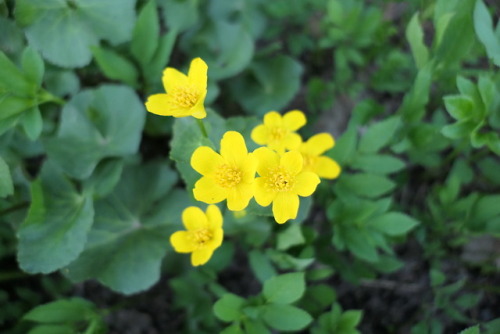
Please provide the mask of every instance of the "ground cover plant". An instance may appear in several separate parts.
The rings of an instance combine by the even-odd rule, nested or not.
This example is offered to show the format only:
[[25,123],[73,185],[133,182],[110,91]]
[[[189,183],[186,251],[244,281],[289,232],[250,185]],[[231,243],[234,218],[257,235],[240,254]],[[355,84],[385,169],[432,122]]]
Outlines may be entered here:
[[428,0],[416,1],[364,0],[0,0],[0,327],[3,334],[142,333],[325,333],[500,334],[500,41],[499,4],[485,0]]

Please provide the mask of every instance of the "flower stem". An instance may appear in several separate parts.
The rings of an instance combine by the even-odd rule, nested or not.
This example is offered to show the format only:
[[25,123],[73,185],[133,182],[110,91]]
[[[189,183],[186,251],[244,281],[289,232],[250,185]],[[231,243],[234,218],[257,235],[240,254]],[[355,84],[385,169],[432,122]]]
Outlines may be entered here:
[[197,122],[201,132],[205,138],[208,138],[208,135],[205,127],[202,121],[203,120],[197,119],[196,120]]

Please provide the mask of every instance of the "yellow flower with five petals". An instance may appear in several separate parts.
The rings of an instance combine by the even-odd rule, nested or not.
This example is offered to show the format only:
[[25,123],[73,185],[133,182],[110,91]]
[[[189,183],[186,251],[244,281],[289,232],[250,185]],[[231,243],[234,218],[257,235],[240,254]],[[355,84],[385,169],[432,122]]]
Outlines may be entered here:
[[182,221],[187,231],[178,231],[172,234],[170,238],[170,242],[174,248],[176,252],[183,253],[191,253],[191,262],[193,266],[197,266],[202,265],[209,261],[214,251],[222,244],[223,238],[223,219],[220,211],[218,207],[214,205],[209,205],[205,213],[200,208],[192,206],[185,209],[182,214]]
[[338,177],[341,171],[341,168],[335,160],[321,154],[334,147],[335,142],[332,136],[327,133],[320,133],[313,136],[305,142],[301,143],[299,150],[303,157],[304,165],[302,169],[316,173],[320,178],[329,179],[334,179]]
[[263,123],[254,128],[251,133],[251,137],[254,142],[260,145],[266,145],[279,153],[283,153],[286,149],[290,150],[295,149],[299,146],[302,141],[300,135],[295,132],[306,124],[306,118],[303,112],[298,110],[293,110],[286,113],[282,116],[277,111],[270,111],[264,116]]
[[299,207],[299,196],[306,197],[312,195],[320,181],[319,177],[315,173],[308,171],[303,171],[303,159],[301,154],[297,151],[293,151],[287,152],[281,155],[266,147],[261,147],[254,151],[254,154],[258,160],[257,171],[260,176],[255,179],[255,199],[258,204],[262,206],[267,206],[273,204],[272,209],[274,217],[277,223],[281,224],[290,219],[296,219]]
[[180,117],[192,116],[196,118],[201,119],[206,117],[206,112],[204,106],[204,102],[207,92],[207,72],[208,68],[205,62],[200,58],[194,58],[191,62],[187,76],[174,68],[168,67],[164,70],[162,80],[166,93],[150,95],[145,105],[148,111],[157,115]]
[[226,199],[229,210],[234,211],[240,211],[246,208],[250,200],[253,196],[254,188],[253,181],[254,183],[257,162],[253,155],[248,153],[244,138],[241,134],[235,131],[228,131],[224,135],[220,143],[220,154],[216,153],[214,150],[207,146],[198,147],[194,152],[191,158],[191,166],[199,173],[203,175],[195,184],[193,191],[195,199],[209,204],[218,203]]

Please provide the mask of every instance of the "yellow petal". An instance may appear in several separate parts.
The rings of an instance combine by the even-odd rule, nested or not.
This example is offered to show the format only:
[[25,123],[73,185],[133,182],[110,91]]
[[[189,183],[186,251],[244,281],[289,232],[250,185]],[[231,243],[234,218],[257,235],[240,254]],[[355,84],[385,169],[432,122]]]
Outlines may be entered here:
[[295,219],[297,216],[299,205],[299,200],[298,196],[287,192],[283,192],[278,194],[274,200],[272,209],[274,217],[277,223],[281,224],[285,223],[288,219]]
[[203,175],[211,174],[216,168],[224,163],[223,158],[211,148],[207,146],[201,146],[196,149],[193,153],[191,157],[190,163],[194,170]]
[[191,255],[191,262],[193,266],[197,266],[205,264],[211,257],[213,253],[213,250],[208,248],[203,248],[201,249],[195,250]]
[[234,211],[240,211],[244,209],[248,206],[250,200],[254,194],[254,189],[253,184],[244,183],[240,183],[239,185],[233,188],[228,192],[227,201],[227,205],[229,210]]
[[269,205],[276,198],[277,192],[275,192],[267,188],[266,185],[267,179],[263,177],[260,177],[255,179],[254,186],[254,194],[255,200],[259,205],[264,206],[264,207]]
[[269,131],[267,127],[262,124],[257,126],[252,130],[251,135],[252,140],[256,143],[260,145],[265,145],[269,140]]
[[221,155],[227,162],[236,166],[241,167],[241,163],[245,160],[248,154],[244,138],[239,132],[233,131],[227,131],[224,135],[221,141],[221,147],[220,149]]
[[170,92],[177,87],[182,86],[186,86],[188,83],[188,77],[184,74],[174,68],[168,67],[163,72],[162,80],[164,88],[168,94]]
[[288,133],[287,133],[283,139],[283,141],[282,145],[289,150],[295,150],[299,149],[299,148],[302,143],[302,139],[300,135],[296,133],[292,132]]
[[180,231],[173,233],[170,237],[170,242],[174,248],[176,252],[181,253],[189,253],[195,250],[196,247],[189,237],[189,232],[185,231]]
[[303,197],[310,196],[315,191],[317,186],[320,182],[319,176],[312,172],[303,172],[296,176],[295,181],[294,192]]
[[203,211],[199,207],[192,206],[185,209],[182,213],[182,220],[185,227],[189,231],[200,229],[208,227],[208,223],[207,218]]
[[188,74],[189,81],[193,84],[202,92],[207,91],[207,75],[208,67],[206,63],[199,57],[192,60],[190,66]]
[[205,94],[203,94],[199,99],[195,106],[194,107],[190,109],[190,115],[198,119],[202,119],[206,117],[207,114],[204,106],[204,102]]
[[321,133],[313,136],[304,144],[303,149],[309,154],[313,155],[318,156],[322,154],[326,151],[334,147],[335,142],[333,137],[328,133]]
[[254,178],[255,180],[255,176],[257,165],[257,158],[252,154],[254,153],[249,153],[251,154],[248,154],[245,160],[241,163],[242,169],[241,167],[242,175],[241,182],[246,183],[253,183]]
[[278,112],[274,111],[270,111],[264,115],[263,122],[266,127],[272,127],[276,126],[281,127],[283,122],[282,119],[281,115]]
[[297,151],[291,151],[283,154],[280,160],[280,165],[284,167],[285,169],[293,175],[297,175],[302,170],[303,166],[303,158],[301,154]]
[[215,229],[221,228],[223,224],[223,218],[220,209],[215,205],[209,205],[206,210],[206,217],[207,217],[210,228]]
[[337,162],[330,158],[325,156],[322,156],[318,157],[317,162],[315,168],[315,173],[317,173],[319,177],[327,179],[332,179],[337,178],[341,171],[341,167],[338,164]]
[[171,116],[176,110],[171,103],[168,94],[156,94],[149,96],[145,104],[147,110],[154,114],[165,116]]
[[285,127],[289,130],[294,131],[298,130],[306,124],[306,118],[303,112],[299,110],[294,110],[288,112],[284,114],[283,119],[283,123]]
[[212,230],[213,236],[211,240],[206,243],[206,247],[209,249],[215,250],[217,248],[222,244],[223,238],[223,229],[221,228],[216,229]]
[[227,196],[227,191],[223,188],[218,185],[213,178],[208,176],[204,176],[196,182],[193,190],[193,194],[196,200],[201,201],[208,204],[213,204],[218,203],[224,200]]
[[268,174],[269,169],[278,166],[280,161],[279,156],[277,153],[266,147],[262,147],[257,149],[252,153],[257,160],[257,166],[256,168],[257,172],[260,176],[264,176]]

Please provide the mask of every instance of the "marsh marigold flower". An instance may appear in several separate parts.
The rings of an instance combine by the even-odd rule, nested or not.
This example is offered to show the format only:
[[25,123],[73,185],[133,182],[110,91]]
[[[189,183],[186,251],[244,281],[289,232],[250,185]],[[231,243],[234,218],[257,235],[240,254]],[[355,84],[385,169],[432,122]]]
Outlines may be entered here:
[[299,150],[302,154],[304,163],[303,170],[316,173],[320,178],[331,179],[337,178],[341,171],[341,169],[337,162],[326,156],[321,155],[334,146],[335,142],[332,136],[327,133],[321,133],[313,136],[308,140],[299,146]]
[[207,92],[207,72],[208,68],[205,62],[200,58],[194,58],[191,62],[187,76],[176,69],[169,67],[164,70],[162,80],[166,94],[156,94],[149,97],[145,105],[147,110],[152,113],[164,116],[182,117],[191,116],[201,119],[206,117],[206,112],[204,106],[204,102]]
[[185,209],[182,214],[182,221],[187,231],[178,231],[172,234],[170,238],[170,242],[174,248],[176,252],[183,253],[191,253],[191,262],[193,266],[197,266],[205,264],[211,257],[214,251],[222,244],[223,238],[223,219],[220,211],[218,207],[214,205],[209,205],[205,213],[200,208],[192,206]]
[[205,146],[198,147],[194,152],[191,158],[191,167],[204,176],[196,182],[193,192],[195,199],[210,204],[217,203],[227,199],[227,205],[230,211],[239,211],[245,209],[253,195],[253,184],[255,176],[257,162],[253,155],[248,153],[244,139],[240,133],[233,131],[229,131],[224,134],[220,144],[220,155],[209,147]]
[[276,111],[269,112],[264,116],[263,123],[254,128],[251,133],[251,137],[254,142],[260,145],[264,145],[282,154],[286,149],[290,150],[298,147],[302,141],[300,135],[295,132],[306,124],[306,118],[303,112],[298,110],[294,110],[286,113],[282,116]]
[[281,224],[290,219],[296,219],[299,207],[299,195],[304,197],[312,195],[320,181],[319,177],[315,173],[308,171],[303,171],[303,159],[301,154],[297,151],[293,151],[287,152],[280,156],[279,154],[266,147],[262,147],[254,151],[254,154],[258,160],[257,171],[260,176],[255,179],[255,199],[258,204],[262,206],[267,206],[272,203],[272,209],[274,217],[277,223]]

